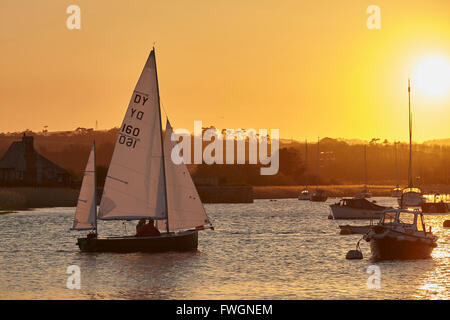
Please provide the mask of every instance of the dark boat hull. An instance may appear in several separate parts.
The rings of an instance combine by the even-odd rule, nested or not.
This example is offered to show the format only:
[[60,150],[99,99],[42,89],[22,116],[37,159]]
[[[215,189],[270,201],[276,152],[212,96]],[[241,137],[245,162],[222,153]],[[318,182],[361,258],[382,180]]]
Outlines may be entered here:
[[347,231],[351,234],[367,234],[371,227],[370,225],[365,226],[361,226],[343,225],[338,225],[342,232],[342,230],[349,230]]
[[315,202],[325,202],[328,198],[328,196],[326,195],[319,195],[313,194],[311,197],[310,201]]
[[400,240],[390,237],[387,237],[379,239],[374,238],[370,239],[370,244],[372,256],[372,260],[378,261],[381,260],[401,260],[424,259],[430,258],[435,245],[431,245],[430,243],[425,243],[419,240],[416,241]]
[[186,232],[163,234],[161,236],[147,237],[121,237],[99,238],[94,237],[78,238],[77,244],[82,252],[117,252],[121,253],[138,252],[156,253],[160,252],[177,251],[193,251],[197,250],[198,244],[198,231],[184,231]]

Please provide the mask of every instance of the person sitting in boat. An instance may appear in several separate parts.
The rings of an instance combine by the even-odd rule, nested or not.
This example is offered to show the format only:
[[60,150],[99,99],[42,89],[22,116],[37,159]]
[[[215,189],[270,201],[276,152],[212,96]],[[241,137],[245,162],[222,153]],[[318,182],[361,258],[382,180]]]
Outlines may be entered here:
[[136,236],[142,236],[143,228],[145,225],[146,218],[145,220],[145,218],[141,218],[136,226]]
[[[149,218],[148,221],[147,225],[146,223],[139,226],[139,223],[141,223],[142,218],[137,226],[137,232],[136,236],[140,237],[151,236],[159,236],[160,234],[159,230],[155,227],[153,219]],[[143,218],[144,222],[145,223],[145,219],[144,220]]]

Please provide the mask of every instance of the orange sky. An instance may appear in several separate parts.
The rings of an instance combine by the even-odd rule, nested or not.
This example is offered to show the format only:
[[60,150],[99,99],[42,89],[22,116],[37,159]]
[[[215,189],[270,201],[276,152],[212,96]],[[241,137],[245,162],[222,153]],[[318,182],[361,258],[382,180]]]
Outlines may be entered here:
[[[94,127],[97,119],[101,129],[119,126],[136,82],[152,45],[156,42],[161,101],[174,127],[182,127],[193,131],[193,120],[202,120],[204,125],[215,125],[220,128],[279,128],[282,138],[311,139],[322,136],[370,139],[374,137],[407,140],[407,78],[425,58],[436,57],[450,64],[450,1],[348,0],[332,1],[268,0],[112,1],[0,0],[1,73],[0,80],[0,132],[31,129],[39,132],[47,124],[50,131],[74,129],[79,126]],[[450,94],[448,90],[438,96],[430,96],[413,87],[414,141],[450,137]],[[81,7],[81,30],[67,30],[66,25],[66,7],[74,3]],[[366,8],[373,3],[381,8],[381,30],[368,30]]]

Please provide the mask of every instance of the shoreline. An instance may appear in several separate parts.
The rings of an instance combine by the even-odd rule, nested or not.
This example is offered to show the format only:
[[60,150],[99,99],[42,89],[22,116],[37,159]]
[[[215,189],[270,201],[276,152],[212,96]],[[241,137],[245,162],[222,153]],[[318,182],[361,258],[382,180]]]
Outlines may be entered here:
[[[301,190],[306,186],[253,186],[253,199],[278,199],[297,198]],[[322,189],[326,191],[329,197],[352,197],[359,193],[363,189],[364,185],[322,185],[318,186],[309,186],[310,192],[314,192],[317,189]],[[368,188],[374,197],[391,197],[391,191],[396,185],[367,185]],[[422,190],[423,191],[427,192],[431,190],[444,194],[450,193],[450,185],[433,185],[431,186],[424,186]]]
[[[37,208],[66,207],[75,207],[78,200],[79,190],[70,188],[61,188],[41,187],[37,188],[31,187],[0,187],[0,215],[12,213],[19,211]],[[297,198],[304,186],[253,186],[252,194],[254,199],[282,199]],[[362,190],[363,185],[325,185],[317,187],[326,191],[329,197],[353,197]],[[368,187],[374,197],[390,197],[394,185],[368,185]],[[435,185],[433,186],[424,186],[423,188],[426,192],[432,190],[444,194],[450,194],[450,185]],[[316,190],[316,186],[308,187],[312,193]]]

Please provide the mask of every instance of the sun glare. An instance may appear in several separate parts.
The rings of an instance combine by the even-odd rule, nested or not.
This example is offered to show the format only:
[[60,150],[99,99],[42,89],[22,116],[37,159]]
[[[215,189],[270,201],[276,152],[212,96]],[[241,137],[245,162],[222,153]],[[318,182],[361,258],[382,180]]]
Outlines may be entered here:
[[415,84],[420,91],[430,96],[440,96],[444,95],[448,93],[450,88],[450,66],[449,62],[441,58],[427,58],[420,63],[417,67],[414,73],[414,77]]

